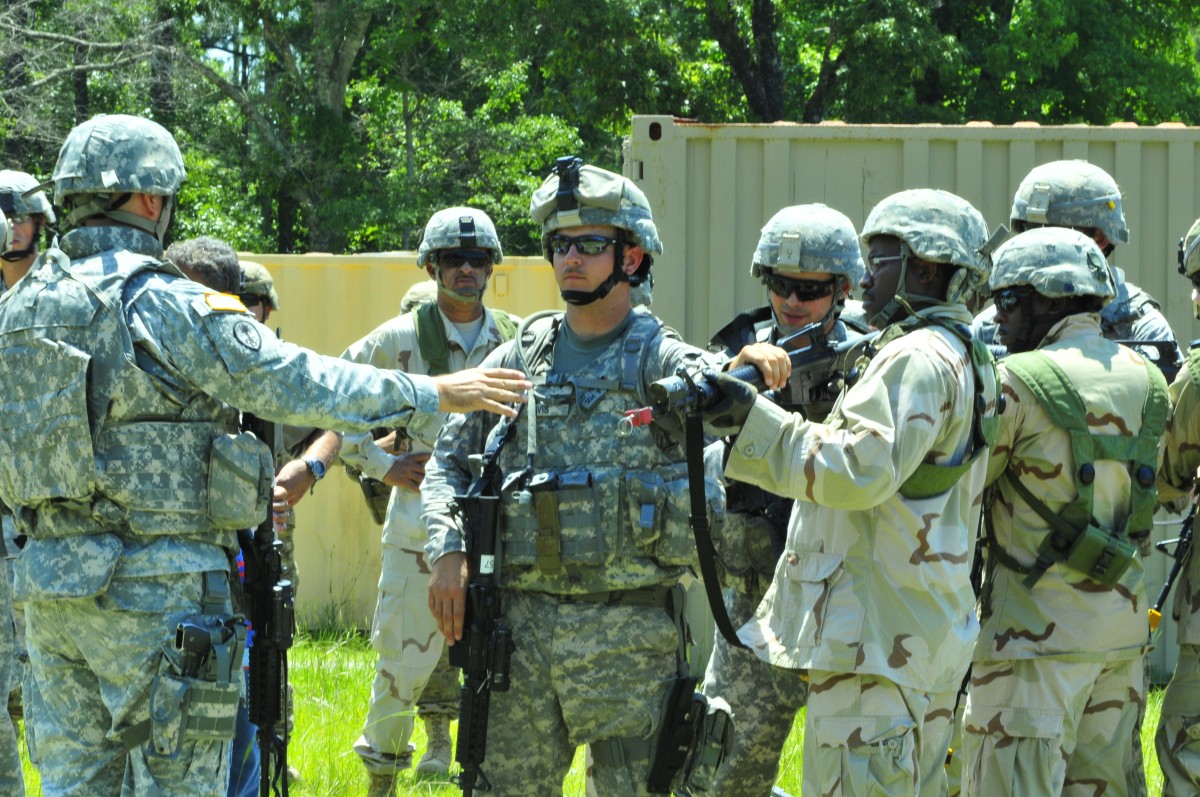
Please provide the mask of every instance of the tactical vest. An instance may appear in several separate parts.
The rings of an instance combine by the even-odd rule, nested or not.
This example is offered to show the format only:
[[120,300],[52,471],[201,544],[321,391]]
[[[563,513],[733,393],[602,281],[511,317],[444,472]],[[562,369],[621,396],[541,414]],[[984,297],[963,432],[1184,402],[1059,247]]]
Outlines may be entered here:
[[[1137,549],[1129,538],[1143,537],[1150,532],[1157,496],[1155,485],[1158,445],[1164,431],[1169,405],[1166,381],[1153,363],[1145,362],[1149,383],[1138,435],[1093,435],[1087,424],[1087,410],[1075,386],[1057,363],[1043,352],[1033,351],[1007,356],[1004,364],[1028,387],[1055,426],[1069,433],[1074,464],[1075,500],[1054,513],[1009,470],[1003,474],[1008,484],[1050,527],[1032,567],[1024,567],[1002,549],[989,528],[988,545],[1001,564],[1025,576],[1024,584],[1031,589],[1051,565],[1061,564],[1105,585],[1114,585],[1132,562]],[[1129,519],[1124,529],[1106,529],[1098,527],[1093,516],[1095,465],[1099,459],[1130,463],[1131,486]]]
[[[518,333],[518,344],[506,364],[527,371],[533,384],[532,396],[510,443],[501,452],[501,466],[506,478],[501,500],[502,580],[506,587],[564,594],[622,590],[663,583],[696,563],[695,545],[688,526],[689,496],[686,468],[681,452],[669,455],[660,447],[650,427],[636,427],[628,437],[618,437],[617,430],[626,410],[646,404],[644,369],[650,356],[659,357],[682,342],[664,332],[661,321],[647,313],[636,312],[628,330],[591,364],[572,374],[551,373],[553,345],[562,322],[562,314],[539,314],[526,319]],[[723,511],[723,489],[715,480],[705,479],[710,519],[717,526]]]
[[[450,344],[442,317],[435,300],[420,305],[411,313],[422,357],[428,365],[427,374],[433,376],[449,373]],[[508,312],[492,308],[491,313],[502,341],[507,341],[513,338],[516,331],[516,325]]]
[[[972,440],[964,460],[956,465],[940,465],[932,463],[922,463],[899,488],[900,495],[909,500],[919,500],[946,493],[982,457],[988,456],[997,436],[1002,402],[999,380],[995,359],[986,345],[972,336],[970,329],[963,324],[946,322],[939,318],[917,315],[885,328],[875,342],[876,353],[889,343],[916,329],[927,326],[938,326],[962,341],[966,349],[973,374],[974,396],[971,405]],[[987,403],[986,387],[991,384],[996,401],[995,409],[990,415],[986,413]]]
[[124,250],[70,262],[60,250],[49,251],[44,266],[31,273],[0,301],[0,383],[5,384],[0,439],[0,497],[14,509],[19,530],[33,539],[64,537],[122,531],[145,535],[187,534],[208,543],[232,545],[233,531],[261,521],[269,504],[273,466],[268,449],[250,435],[236,434],[236,412],[206,395],[183,401],[135,364],[134,344],[123,311],[132,277],[164,268],[155,260]]

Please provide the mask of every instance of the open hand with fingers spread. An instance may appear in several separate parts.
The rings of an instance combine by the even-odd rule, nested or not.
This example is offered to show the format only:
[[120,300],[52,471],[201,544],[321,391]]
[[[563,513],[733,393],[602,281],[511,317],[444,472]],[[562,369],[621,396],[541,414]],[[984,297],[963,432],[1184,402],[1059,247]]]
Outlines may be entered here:
[[516,416],[516,409],[506,405],[525,402],[524,392],[530,388],[531,384],[524,373],[518,370],[499,368],[473,368],[433,377],[439,396],[439,407],[442,411],[462,413],[483,410],[511,417]]

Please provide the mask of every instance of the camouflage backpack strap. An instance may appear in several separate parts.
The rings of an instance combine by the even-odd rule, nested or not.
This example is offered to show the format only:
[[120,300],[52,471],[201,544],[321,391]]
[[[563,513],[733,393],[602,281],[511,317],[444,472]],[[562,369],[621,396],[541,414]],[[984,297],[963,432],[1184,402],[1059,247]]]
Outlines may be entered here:
[[[899,492],[904,498],[912,500],[927,498],[942,494],[954,486],[965,473],[971,469],[981,456],[987,456],[997,436],[1000,387],[995,358],[987,346],[972,336],[969,329],[961,324],[942,323],[935,318],[929,321],[943,328],[962,341],[966,347],[974,377],[974,393],[972,405],[972,437],[971,448],[961,463],[954,465],[940,465],[922,462],[914,472],[900,487]],[[997,410],[987,414],[987,395],[984,388],[990,384],[997,399]]]
[[448,373],[450,349],[448,338],[437,302],[427,302],[420,305],[411,313],[421,354],[428,366],[427,372],[430,377]]
[[[1032,587],[1049,567],[1059,562],[1102,583],[1114,584],[1132,561],[1135,549],[1128,539],[1149,533],[1157,495],[1154,485],[1158,442],[1164,430],[1169,404],[1165,381],[1158,369],[1147,361],[1148,388],[1138,435],[1094,435],[1086,424],[1087,410],[1076,388],[1065,372],[1046,353],[1036,351],[1010,355],[1004,364],[1030,389],[1054,425],[1069,433],[1075,467],[1074,478],[1077,498],[1058,512],[1053,512],[1008,469],[1003,476],[1009,485],[1052,529],[1040,545],[1035,566],[1018,571],[1026,573],[1025,585]],[[1129,521],[1125,529],[1103,529],[1096,526],[1093,519],[1095,464],[1098,459],[1132,463]],[[1008,567],[1010,557],[999,558]],[[992,539],[990,547],[999,548]]]

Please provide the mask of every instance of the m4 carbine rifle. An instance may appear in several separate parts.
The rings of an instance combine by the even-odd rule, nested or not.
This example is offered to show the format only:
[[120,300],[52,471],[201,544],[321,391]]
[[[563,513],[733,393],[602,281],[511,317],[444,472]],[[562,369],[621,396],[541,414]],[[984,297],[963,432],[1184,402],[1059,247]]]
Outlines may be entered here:
[[1173,559],[1172,567],[1165,582],[1158,595],[1153,606],[1148,611],[1148,615],[1151,637],[1155,633],[1162,618],[1162,609],[1177,578],[1187,560],[1193,538],[1193,526],[1197,508],[1197,502],[1193,501],[1189,512],[1182,524],[1179,537],[1174,540],[1165,540],[1155,544],[1159,552],[1168,553],[1167,547],[1174,542],[1175,548],[1170,554]]
[[476,787],[487,792],[492,787],[481,767],[485,758],[491,693],[507,691],[509,687],[509,667],[514,645],[511,629],[501,622],[502,612],[498,571],[499,508],[502,474],[499,467],[499,454],[516,429],[516,417],[504,419],[483,456],[481,473],[473,481],[465,495],[455,496],[467,533],[469,570],[463,638],[449,649],[449,662],[463,671],[463,685],[461,689],[456,759],[462,768],[458,783],[465,797],[472,795]]
[[[255,529],[238,532],[245,565],[244,587],[253,640],[249,650],[248,714],[250,722],[257,726],[257,739],[260,752],[260,797],[268,797],[273,787],[276,795],[288,796],[287,753],[288,732],[285,721],[282,738],[276,732],[276,728],[286,717],[288,669],[286,652],[292,647],[294,632],[294,596],[292,582],[285,577],[280,550],[282,543],[275,538],[272,512],[269,506],[267,516]],[[276,454],[281,444],[280,425],[248,416],[246,426]]]

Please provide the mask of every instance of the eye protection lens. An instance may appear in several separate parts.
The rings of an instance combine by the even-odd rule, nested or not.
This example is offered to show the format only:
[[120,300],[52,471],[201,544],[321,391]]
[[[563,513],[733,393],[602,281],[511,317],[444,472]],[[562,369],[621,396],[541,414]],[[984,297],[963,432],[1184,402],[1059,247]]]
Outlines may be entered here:
[[484,269],[491,264],[491,255],[486,252],[471,250],[452,250],[438,253],[437,262],[440,267],[447,268],[459,268],[467,266],[477,269]]
[[879,270],[885,267],[891,262],[903,260],[903,255],[892,255],[894,256],[869,257],[866,262],[868,273],[872,275],[876,274]]
[[992,298],[996,308],[1000,312],[1006,313],[1011,312],[1018,307],[1022,300],[1031,293],[1028,289],[1008,288],[993,293]]
[[801,279],[792,279],[771,275],[765,277],[764,283],[772,293],[785,299],[794,294],[799,302],[808,302],[829,296],[833,293],[836,280],[832,279],[824,281]]
[[618,242],[618,239],[600,235],[592,235],[570,236],[558,234],[550,236],[549,245],[555,254],[564,255],[568,253],[573,244],[579,254],[591,256],[597,255],[603,252],[610,246]]

